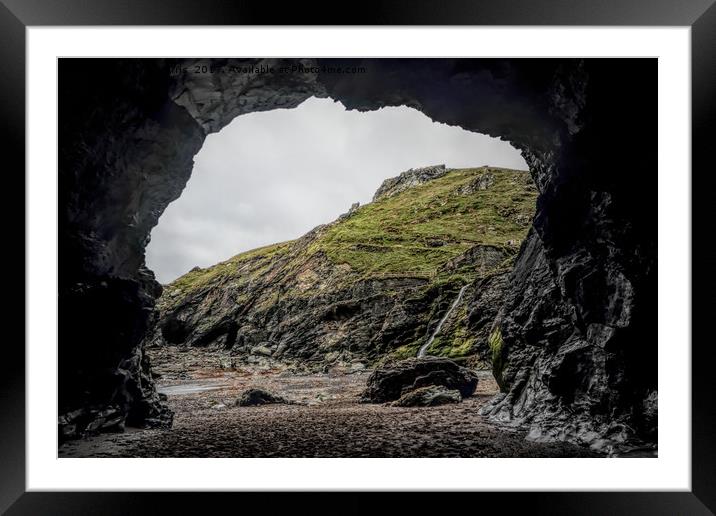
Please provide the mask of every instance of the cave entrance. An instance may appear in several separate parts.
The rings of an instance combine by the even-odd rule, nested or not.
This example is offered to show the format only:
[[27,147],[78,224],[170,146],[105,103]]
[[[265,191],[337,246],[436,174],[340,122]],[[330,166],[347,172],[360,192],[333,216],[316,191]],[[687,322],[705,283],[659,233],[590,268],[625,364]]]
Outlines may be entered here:
[[407,170],[441,164],[451,169],[477,168],[483,166],[526,171],[528,166],[518,151],[506,141],[432,121],[419,111],[405,106],[385,108],[369,112],[349,111],[334,99],[311,97],[295,108],[252,113],[240,116],[217,133],[209,135],[195,157],[192,175],[180,197],[168,206],[151,234],[151,240],[146,249],[146,262],[161,284],[168,284],[195,267],[209,267],[241,252],[297,238],[317,226],[331,222],[355,204],[368,204],[383,181]]
[[275,394],[305,403],[328,397],[357,397],[369,371],[386,363],[414,356],[449,359],[481,372],[480,392],[487,396],[498,391],[491,373],[490,333],[507,286],[507,275],[533,218],[537,192],[522,156],[509,142],[433,121],[412,107],[400,106],[365,112],[351,111],[332,99],[311,97],[295,108],[252,113],[237,117],[219,132],[209,135],[194,160],[194,170],[182,195],[165,210],[147,248],[147,264],[164,286],[145,344],[161,392],[171,397],[180,412],[188,397],[210,400],[216,406],[228,406],[227,391],[238,397],[237,389],[264,387]]
[[[655,196],[644,195],[644,185],[652,185],[657,155],[654,131],[632,131],[637,124],[656,128],[656,81],[656,60],[642,59],[276,59],[60,59],[59,68],[59,253],[59,428],[61,440],[129,425],[170,426],[171,413],[156,391],[145,348],[166,337],[173,345],[165,349],[237,351],[230,357],[251,356],[257,367],[270,357],[294,356],[305,364],[344,363],[356,371],[377,362],[378,355],[414,356],[433,330],[441,329],[425,353],[450,355],[473,347],[471,330],[443,340],[451,321],[439,324],[446,312],[465,318],[460,309],[484,295],[499,291],[499,275],[489,275],[472,295],[462,289],[476,271],[516,261],[498,330],[485,335],[504,395],[495,399],[486,416],[519,424],[530,423],[539,437],[610,441],[615,418],[651,440],[655,434],[656,371],[655,366],[656,241]],[[435,121],[508,140],[524,157],[540,195],[535,214],[513,209],[537,195],[528,181],[521,196],[510,189],[500,168],[473,169],[469,182],[443,192],[459,196],[410,199],[400,207],[416,208],[376,225],[374,215],[395,213],[390,200],[419,190],[392,192],[401,182],[387,184],[384,197],[340,217],[342,225],[325,227],[307,237],[243,253],[214,267],[203,265],[171,283],[159,300],[159,311],[186,296],[187,286],[202,287],[201,319],[190,321],[175,309],[164,326],[151,319],[161,289],[144,263],[149,234],[168,205],[179,197],[193,170],[193,159],[207,139],[242,115],[296,107],[311,97],[336,99],[352,111],[374,111],[387,106],[411,106]],[[491,194],[502,187],[503,209],[484,214],[482,225],[465,197]],[[494,237],[460,250],[429,277],[425,267],[475,231]],[[519,238],[497,239],[496,216],[512,220],[529,233],[523,246]],[[336,356],[328,351],[347,334],[360,336]],[[490,329],[481,309],[465,315],[471,324]],[[262,333],[270,324],[292,333],[283,341]],[[415,172],[433,176],[432,182],[460,178],[434,169]],[[326,327],[334,340],[318,340],[309,328]],[[391,295],[411,289],[416,293],[395,307]],[[356,331],[356,319],[377,323],[369,332]],[[254,331],[244,323],[256,308],[261,310]],[[415,332],[413,313],[425,313],[422,332]],[[501,299],[488,294],[481,307],[500,307]],[[432,225],[427,213],[439,214],[445,223]],[[450,226],[451,231],[436,238],[429,231]],[[313,305],[310,296],[318,290],[325,298]],[[371,360],[355,358],[368,349],[375,353]],[[309,338],[317,344],[309,349],[296,344]],[[323,308],[289,318],[306,307]],[[351,297],[335,296],[350,286]],[[329,264],[342,274],[326,274]],[[472,223],[459,225],[466,212]],[[214,285],[228,278],[226,290]],[[290,258],[299,254],[305,261],[298,264]],[[187,352],[178,364],[193,360]]]

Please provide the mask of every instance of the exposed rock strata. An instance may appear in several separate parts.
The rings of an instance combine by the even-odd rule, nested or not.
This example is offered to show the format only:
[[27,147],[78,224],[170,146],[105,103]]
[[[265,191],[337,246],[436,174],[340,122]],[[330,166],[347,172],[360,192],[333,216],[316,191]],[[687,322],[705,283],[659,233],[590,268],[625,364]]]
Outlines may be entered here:
[[[500,318],[503,398],[488,412],[493,418],[532,426],[533,437],[580,440],[607,446],[635,438],[656,442],[656,172],[656,60],[489,60],[318,60],[318,72],[241,77],[197,76],[190,68],[207,60],[60,60],[59,66],[60,149],[59,154],[59,200],[60,414],[67,414],[93,406],[118,406],[125,415],[163,412],[138,348],[160,289],[144,266],[143,253],[150,231],[169,202],[178,197],[191,172],[192,160],[208,131],[216,131],[244,112],[294,106],[311,95],[332,97],[352,109],[372,110],[387,105],[409,105],[437,121],[504,138],[522,151],[541,194],[531,236],[523,245],[510,284],[511,295]],[[365,74],[335,74],[321,66],[364,65]],[[227,60],[227,64],[246,65],[247,60]],[[260,64],[277,64],[278,60],[251,60]]]

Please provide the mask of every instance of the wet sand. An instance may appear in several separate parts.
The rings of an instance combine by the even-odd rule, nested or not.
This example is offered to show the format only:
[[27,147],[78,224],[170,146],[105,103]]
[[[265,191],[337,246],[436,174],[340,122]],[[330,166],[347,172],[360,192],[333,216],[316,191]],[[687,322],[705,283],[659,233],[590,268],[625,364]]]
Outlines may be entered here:
[[[403,408],[360,403],[359,396],[369,375],[368,371],[353,373],[336,368],[325,374],[297,374],[278,368],[218,368],[222,357],[192,353],[181,356],[153,356],[159,391],[167,394],[169,406],[175,413],[174,426],[167,430],[128,429],[124,433],[106,434],[63,444],[59,450],[59,457],[585,457],[596,455],[587,449],[564,443],[535,444],[524,440],[525,432],[493,426],[477,413],[479,409],[498,390],[490,372],[481,372],[476,394],[459,404],[430,407]],[[296,404],[241,407],[233,405],[241,392],[249,388],[263,388],[291,400]]]

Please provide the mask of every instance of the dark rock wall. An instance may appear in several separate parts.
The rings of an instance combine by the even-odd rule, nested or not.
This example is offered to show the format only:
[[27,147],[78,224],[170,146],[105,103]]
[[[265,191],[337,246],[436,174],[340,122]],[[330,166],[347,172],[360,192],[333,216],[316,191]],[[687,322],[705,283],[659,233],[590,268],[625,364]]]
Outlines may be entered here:
[[[122,424],[127,417],[130,423],[158,425],[171,423],[171,416],[161,403],[152,383],[147,362],[139,345],[161,287],[144,265],[144,251],[150,231],[167,205],[179,196],[192,170],[193,156],[201,147],[204,137],[201,127],[181,108],[167,98],[168,77],[163,64],[153,60],[61,60],[59,71],[59,376],[59,411],[64,416],[61,435],[73,436],[86,430],[114,423],[117,412]],[[102,414],[111,406],[111,418]]]
[[[165,413],[151,385],[140,344],[159,287],[144,266],[143,253],[151,229],[166,206],[180,194],[191,172],[192,160],[207,133],[216,131],[241,114],[253,111],[293,107],[312,95],[340,100],[350,109],[368,110],[403,104],[417,108],[434,120],[506,139],[523,152],[541,194],[532,232],[523,246],[510,282],[510,294],[497,319],[502,339],[500,380],[505,394],[490,407],[493,419],[533,425],[533,438],[579,439],[592,443],[618,442],[635,436],[655,441],[656,337],[656,60],[387,60],[254,60],[248,61],[60,60],[60,414],[82,407],[118,406],[118,411],[152,422]],[[256,66],[275,67],[275,73],[194,73],[194,66]],[[363,67],[363,73],[335,73],[336,67]]]
[[[171,415],[155,392],[147,360],[140,345],[151,319],[156,298],[161,294],[161,287],[144,265],[144,250],[149,241],[149,233],[168,204],[179,196],[191,174],[194,158],[209,131],[217,130],[240,113],[280,107],[295,107],[316,89],[293,83],[295,75],[286,74],[267,85],[260,74],[243,81],[245,74],[227,74],[229,84],[220,81],[216,74],[196,74],[197,80],[175,81],[175,69],[187,62],[150,59],[61,59],[59,66],[59,310],[59,404],[61,437],[72,437],[94,430],[130,424],[155,426],[171,424]],[[204,118],[192,116],[194,105],[201,107]],[[229,110],[232,114],[221,119],[221,110]],[[226,89],[229,99],[216,94]]]
[[588,60],[582,68],[588,79],[585,87],[572,90],[583,98],[581,114],[576,119],[581,129],[567,137],[553,158],[553,172],[542,192],[531,234],[524,244],[511,278],[513,285],[496,324],[502,329],[504,369],[499,379],[506,395],[485,412],[498,420],[532,424],[531,437],[538,440],[567,439],[586,442],[596,447],[629,446],[641,440],[656,442],[656,315],[657,311],[656,246],[656,64],[652,61],[622,61]]

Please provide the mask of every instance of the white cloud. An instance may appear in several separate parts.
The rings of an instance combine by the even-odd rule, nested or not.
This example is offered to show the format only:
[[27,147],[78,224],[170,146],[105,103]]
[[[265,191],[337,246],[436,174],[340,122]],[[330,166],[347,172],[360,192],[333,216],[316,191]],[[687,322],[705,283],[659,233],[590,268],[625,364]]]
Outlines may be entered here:
[[196,265],[206,267],[246,250],[298,237],[317,225],[334,220],[355,202],[368,203],[383,180],[410,168],[444,163],[451,168],[491,165],[526,170],[527,166],[517,150],[508,143],[498,139],[433,122],[419,111],[405,107],[392,107],[364,113],[349,111],[333,100],[311,98],[295,109],[253,113],[239,117],[218,133],[209,135],[196,157],[193,174],[180,198],[169,206],[154,229],[147,251],[147,263],[162,284],[171,281]]

